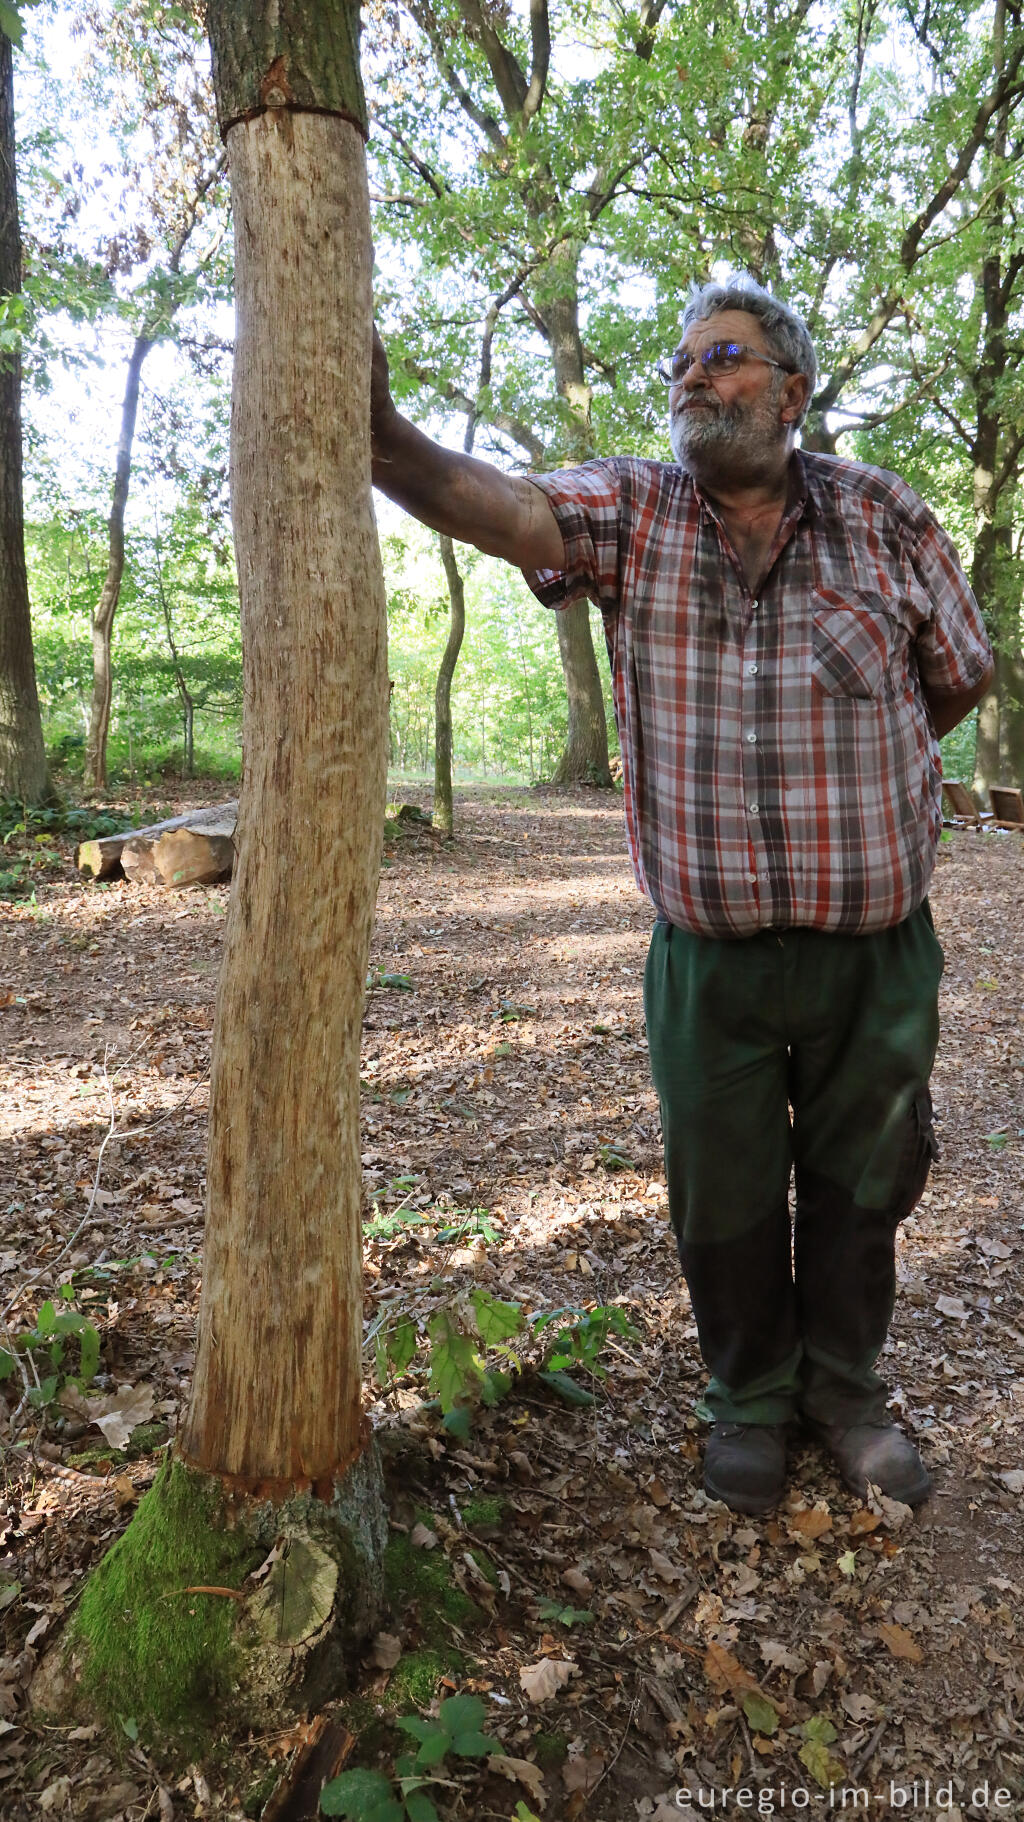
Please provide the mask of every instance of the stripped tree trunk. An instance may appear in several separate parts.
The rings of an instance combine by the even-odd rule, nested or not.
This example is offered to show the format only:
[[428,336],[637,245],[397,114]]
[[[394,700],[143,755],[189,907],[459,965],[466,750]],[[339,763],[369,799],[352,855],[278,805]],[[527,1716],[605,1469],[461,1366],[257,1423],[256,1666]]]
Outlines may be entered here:
[[[36,682],[24,547],[22,473],[21,356],[13,349],[0,358],[0,795],[31,804],[40,802],[47,793],[47,770]],[[21,251],[16,182],[12,48],[10,41],[0,33],[0,296],[14,295],[21,289]]]
[[229,139],[236,246],[237,335],[232,434],[233,515],[242,601],[245,702],[236,874],[217,1009],[210,1117],[209,1211],[196,1378],[181,1447],[186,1461],[251,1489],[330,1488],[361,1451],[361,1260],[358,1053],[386,785],[387,684],[385,602],[370,494],[368,420],[371,249],[362,139],[347,119],[274,107],[232,128]]
[[[322,7],[317,0],[208,0],[219,111],[229,150],[236,253],[237,324],[231,446],[232,505],[241,595],[245,697],[237,863],[214,1028],[205,1251],[197,1362],[190,1406],[170,1463],[84,1591],[72,1635],[81,1677],[114,1716],[130,1701],[149,1738],[178,1735],[184,1759],[212,1718],[266,1727],[289,1706],[307,1708],[334,1693],[379,1610],[385,1523],[378,1458],[361,1415],[361,1240],[358,1051],[384,807],[387,700],[385,600],[370,492],[371,251],[357,52],[358,0]],[[217,1604],[224,1654],[211,1661],[209,1602],[228,1587],[239,1599]],[[171,1677],[166,1674],[169,1599],[177,1601]],[[182,1607],[183,1577],[201,1582]]]

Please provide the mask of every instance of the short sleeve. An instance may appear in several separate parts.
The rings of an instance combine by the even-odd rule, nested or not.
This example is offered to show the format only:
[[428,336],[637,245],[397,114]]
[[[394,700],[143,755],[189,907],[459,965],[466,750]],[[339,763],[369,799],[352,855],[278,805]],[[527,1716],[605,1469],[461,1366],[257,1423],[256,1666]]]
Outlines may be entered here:
[[927,514],[912,556],[913,566],[929,599],[932,612],[917,634],[915,645],[919,673],[924,685],[941,693],[958,693],[970,690],[980,682],[993,658],[980,610],[966,578],[954,545],[931,515]]
[[620,601],[622,476],[616,459],[604,459],[530,478],[531,482],[544,492],[555,515],[565,546],[565,565],[559,570],[523,571],[529,586],[544,605],[556,609],[565,607],[581,597],[588,597],[604,612],[615,611]]

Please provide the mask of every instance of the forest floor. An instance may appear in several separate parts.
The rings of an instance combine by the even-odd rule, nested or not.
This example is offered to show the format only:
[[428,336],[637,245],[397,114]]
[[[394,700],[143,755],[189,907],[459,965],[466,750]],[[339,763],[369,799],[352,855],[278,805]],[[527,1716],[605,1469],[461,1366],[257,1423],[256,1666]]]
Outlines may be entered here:
[[[631,884],[618,797],[521,791],[464,796],[451,845],[416,827],[392,842],[381,882],[363,1051],[368,1323],[395,1306],[423,1319],[476,1287],[530,1312],[615,1306],[633,1327],[609,1337],[593,1404],[567,1404],[533,1371],[458,1438],[422,1409],[423,1376],[366,1393],[394,1464],[393,1533],[406,1550],[405,1590],[364,1668],[361,1716],[384,1714],[435,1623],[427,1592],[451,1578],[442,1685],[413,1684],[423,1708],[458,1689],[479,1694],[511,1775],[463,1759],[434,1794],[445,1817],[642,1822],[705,1812],[1024,1816],[1024,1204],[1024,850],[1016,836],[957,832],[943,845],[931,902],[947,959],[935,1094],[942,1154],[921,1207],[900,1235],[900,1302],[883,1366],[936,1479],[921,1512],[850,1498],[815,1449],[796,1447],[786,1502],[766,1519],[737,1519],[702,1493],[696,1335],[666,1219],[656,1102],[647,1077],[640,987],[651,917]],[[227,890],[82,885],[66,848],[29,899],[2,904],[0,1202],[0,1294],[17,1334],[67,1282],[102,1336],[99,1385],[122,1418],[123,1448],[52,1404],[3,1446],[0,1504],[0,1808],[4,1821],[241,1816],[245,1780],[209,1765],[165,1782],[126,1716],[120,1741],[90,1726],[44,1725],[27,1710],[26,1685],[94,1564],[154,1477],[187,1395],[197,1306],[210,1034]],[[254,1741],[245,1761],[252,1791],[294,1742]],[[374,1736],[387,1767],[401,1741],[387,1725]],[[370,1762],[362,1735],[348,1763]]]

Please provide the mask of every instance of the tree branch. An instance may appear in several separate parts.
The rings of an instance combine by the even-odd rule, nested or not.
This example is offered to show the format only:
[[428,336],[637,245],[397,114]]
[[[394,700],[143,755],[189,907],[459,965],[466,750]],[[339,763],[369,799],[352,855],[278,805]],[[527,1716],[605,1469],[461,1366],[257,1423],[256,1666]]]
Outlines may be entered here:
[[[495,410],[486,414],[490,423],[524,450],[535,465],[542,466],[545,458],[544,445],[530,428],[503,411]],[[459,387],[407,357],[402,364],[409,375],[432,387],[436,394],[455,406],[464,413],[477,415],[475,402]]]
[[522,106],[522,116],[524,123],[532,119],[540,109],[545,94],[551,47],[550,24],[547,0],[530,0],[530,17],[532,64],[529,85]]
[[464,111],[497,151],[504,154],[507,149],[506,139],[493,115],[478,105],[447,58],[441,36],[429,8],[419,0],[409,0],[411,14],[429,42],[436,67]]
[[501,40],[478,0],[456,0],[457,7],[464,21],[478,39],[486,57],[507,119],[512,122],[521,116],[528,92],[528,83],[519,63]]

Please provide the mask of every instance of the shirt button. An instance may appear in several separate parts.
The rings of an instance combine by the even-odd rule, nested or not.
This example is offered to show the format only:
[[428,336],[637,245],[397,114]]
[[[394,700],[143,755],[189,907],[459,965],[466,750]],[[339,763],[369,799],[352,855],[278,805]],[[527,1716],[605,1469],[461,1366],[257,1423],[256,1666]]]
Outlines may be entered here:
[[759,803],[755,801],[750,803],[748,807],[750,814],[757,814],[759,811]]
[[758,674],[759,668],[758,664],[752,662],[747,667],[748,675],[753,676]]
[[756,743],[757,737],[755,732],[752,731],[747,733],[746,738],[747,742],[752,744]]
[[749,875],[749,883],[756,884],[758,880],[758,876],[756,873]]

